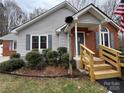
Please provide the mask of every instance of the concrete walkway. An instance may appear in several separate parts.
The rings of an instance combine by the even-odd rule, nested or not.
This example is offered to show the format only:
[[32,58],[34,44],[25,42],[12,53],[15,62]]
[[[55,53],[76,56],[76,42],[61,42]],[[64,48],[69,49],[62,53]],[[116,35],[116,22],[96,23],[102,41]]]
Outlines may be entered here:
[[117,78],[113,78],[115,79],[110,79],[98,80],[99,83],[104,86],[113,93],[124,93],[124,80]]
[[1,57],[0,55],[0,63],[4,61],[10,60],[9,59],[9,57]]

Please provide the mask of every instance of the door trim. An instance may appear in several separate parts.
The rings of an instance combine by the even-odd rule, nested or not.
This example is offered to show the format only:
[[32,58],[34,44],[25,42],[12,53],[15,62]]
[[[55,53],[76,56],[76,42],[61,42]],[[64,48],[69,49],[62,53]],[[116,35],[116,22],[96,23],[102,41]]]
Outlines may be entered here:
[[[85,39],[86,41],[85,36],[85,32],[79,31],[77,33],[78,36],[78,33],[82,33],[84,37],[84,45],[86,45],[86,43]],[[77,43],[78,45],[78,41],[77,39]]]

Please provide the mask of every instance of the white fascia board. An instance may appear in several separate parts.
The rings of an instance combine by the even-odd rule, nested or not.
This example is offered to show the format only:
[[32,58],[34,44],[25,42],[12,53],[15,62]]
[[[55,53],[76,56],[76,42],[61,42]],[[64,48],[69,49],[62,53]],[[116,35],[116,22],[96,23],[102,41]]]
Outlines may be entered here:
[[66,1],[65,1],[63,2],[55,7],[54,7],[47,11],[43,14],[37,17],[30,21],[15,29],[17,32],[21,29],[33,23],[46,16],[54,12],[60,8],[65,6],[66,4],[68,8],[69,6],[71,10],[72,9],[74,12],[75,10],[75,14],[78,10],[75,9],[77,8],[75,8],[70,4]]

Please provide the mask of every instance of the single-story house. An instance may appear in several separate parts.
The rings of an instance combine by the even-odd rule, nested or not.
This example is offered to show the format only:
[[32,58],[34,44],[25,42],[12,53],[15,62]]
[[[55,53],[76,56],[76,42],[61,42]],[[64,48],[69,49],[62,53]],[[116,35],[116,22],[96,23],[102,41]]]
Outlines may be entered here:
[[[43,14],[24,24],[16,28],[9,34],[1,38],[3,41],[3,54],[4,56],[9,55],[11,51],[15,51],[19,53],[23,56],[28,52],[32,50],[33,49],[39,49],[37,50],[41,51],[44,49],[50,48],[54,50],[55,50],[59,47],[67,47],[69,50],[69,37],[68,32],[71,31],[71,36],[70,34],[71,40],[71,48],[73,52],[73,56],[78,56],[80,52],[80,44],[83,44],[90,49],[96,53],[96,56],[98,56],[99,43],[113,48],[118,48],[118,36],[119,26],[110,18],[103,12],[98,8],[95,5],[91,4],[79,11],[75,8],[69,3],[70,2],[65,1],[49,10]],[[65,22],[65,18],[69,16],[72,16],[74,20],[72,24],[68,26]]]

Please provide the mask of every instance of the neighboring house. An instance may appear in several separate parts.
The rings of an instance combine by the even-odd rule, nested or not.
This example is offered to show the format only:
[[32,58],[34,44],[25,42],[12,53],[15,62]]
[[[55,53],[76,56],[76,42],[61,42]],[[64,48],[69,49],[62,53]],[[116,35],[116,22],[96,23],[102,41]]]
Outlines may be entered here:
[[12,53],[16,53],[17,41],[17,36],[14,34],[10,34],[6,35],[0,38],[0,39],[4,40],[2,42],[3,46],[2,49],[3,47],[2,52],[3,50],[2,55],[4,56],[8,56],[12,54]]
[[[67,31],[71,31],[71,43],[72,47],[71,48],[73,52],[73,56],[78,56],[80,52],[80,43],[84,44],[87,47],[96,53],[96,57],[98,54],[99,43],[113,48],[118,48],[118,32],[119,28],[117,24],[104,13],[99,9],[92,4],[91,4],[79,11],[74,8],[71,4],[66,1],[65,1],[60,4],[49,10],[43,14],[30,21],[15,29],[11,32],[16,32],[15,35],[16,38],[17,36],[17,49],[14,42],[15,40],[16,39],[11,39],[6,36],[3,36],[7,38],[3,38],[3,48],[9,46],[12,47],[12,50],[16,49],[17,52],[24,56],[25,54],[33,49],[37,49],[40,51],[44,50],[42,49],[50,48],[54,50],[55,50],[59,47],[65,47],[70,48],[68,42],[69,42],[68,37],[69,37]],[[65,24],[65,18],[69,16],[73,16],[74,20],[74,21],[69,28],[69,26]],[[11,45],[11,43],[10,42],[7,46],[6,43],[5,45],[6,39],[13,43],[12,46]],[[11,53],[5,53],[7,51],[3,51],[3,55],[4,54],[4,56],[9,54]]]

